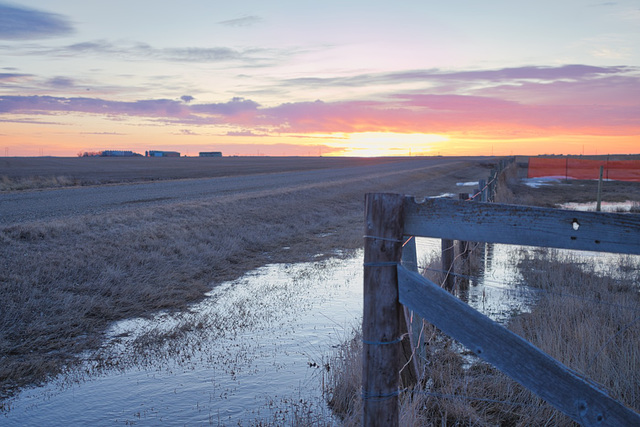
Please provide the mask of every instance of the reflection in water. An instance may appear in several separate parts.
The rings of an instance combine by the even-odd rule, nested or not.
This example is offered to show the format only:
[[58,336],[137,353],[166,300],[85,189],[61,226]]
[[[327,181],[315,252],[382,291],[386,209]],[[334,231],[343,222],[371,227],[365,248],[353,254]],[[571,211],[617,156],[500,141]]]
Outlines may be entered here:
[[292,265],[270,265],[213,290],[209,298],[182,314],[161,314],[152,319],[135,319],[114,324],[100,362],[91,361],[96,357],[88,356],[83,368],[64,378],[60,378],[43,387],[25,391],[12,401],[10,412],[0,415],[1,425],[105,425],[134,424],[235,425],[256,420],[283,420],[304,413],[330,421],[331,416],[323,401],[322,386],[326,357],[337,344],[349,336],[362,311],[362,252],[353,257]]
[[[0,415],[0,424],[12,426],[31,425],[149,425],[166,424],[205,425],[237,425],[262,420],[276,424],[293,424],[293,417],[305,414],[331,423],[332,417],[324,402],[322,386],[329,354],[340,342],[351,337],[352,329],[360,323],[362,312],[362,251],[351,257],[291,265],[270,265],[213,289],[208,298],[185,313],[163,313],[149,319],[132,319],[114,324],[103,347],[98,354],[87,355],[82,367],[43,386],[25,391],[11,401],[9,412]],[[505,321],[511,313],[525,310],[530,297],[525,290],[513,288],[521,279],[517,270],[518,252],[513,246],[481,244],[476,250],[481,250],[482,265],[467,277],[469,287],[459,294],[472,306],[498,321]],[[440,248],[440,240],[418,238],[417,243],[418,261]]]
[[[474,308],[496,321],[505,322],[513,315],[520,312],[526,312],[534,300],[536,292],[524,286],[517,286],[522,284],[522,277],[518,270],[518,263],[522,256],[522,251],[528,249],[520,246],[468,242],[471,254],[467,257],[465,252],[458,250],[459,261],[469,258],[467,262],[459,262],[456,273],[456,295]],[[420,263],[420,272],[433,260],[438,260],[440,256],[440,239],[417,238],[416,242],[419,260],[424,260]],[[435,269],[440,270],[439,264]]]

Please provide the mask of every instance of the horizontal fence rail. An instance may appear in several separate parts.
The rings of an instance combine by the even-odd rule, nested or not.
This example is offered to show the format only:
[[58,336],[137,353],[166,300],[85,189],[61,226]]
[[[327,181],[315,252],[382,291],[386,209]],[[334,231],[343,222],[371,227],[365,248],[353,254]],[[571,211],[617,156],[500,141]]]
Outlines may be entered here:
[[459,341],[482,359],[490,363],[576,421],[584,425],[609,425],[626,426],[639,425],[640,419],[637,413],[629,409],[603,391],[596,388],[586,380],[527,341],[472,308],[442,288],[418,274],[398,265],[399,299],[401,303],[444,332]]
[[560,248],[578,250],[636,254],[640,254],[640,215],[590,212],[554,209],[525,206],[479,203],[442,199],[429,199],[419,202],[413,197],[407,195],[404,199],[404,234],[409,235],[447,239],[469,241]]
[[398,425],[399,368],[410,364],[399,358],[401,345],[405,345],[404,337],[411,337],[403,311],[409,309],[465,345],[481,358],[489,362],[582,425],[640,425],[640,415],[611,397],[607,393],[523,339],[470,307],[445,290],[415,272],[416,266],[415,246],[407,244],[404,254],[402,246],[410,236],[429,237],[452,241],[456,240],[634,254],[640,254],[640,215],[576,211],[438,199],[417,200],[413,197],[394,194],[371,193],[365,197],[365,240],[363,336],[363,419],[364,425]]

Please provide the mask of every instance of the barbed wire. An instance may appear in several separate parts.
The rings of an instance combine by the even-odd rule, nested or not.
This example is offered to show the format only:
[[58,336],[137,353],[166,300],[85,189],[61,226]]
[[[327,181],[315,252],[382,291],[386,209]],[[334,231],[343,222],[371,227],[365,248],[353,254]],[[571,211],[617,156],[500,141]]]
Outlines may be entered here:
[[500,175],[500,173],[498,173],[494,178],[487,182],[483,188],[479,188],[477,192],[472,196],[470,196],[464,201],[473,201],[473,200],[484,192],[484,190],[488,189],[490,185],[498,179]]

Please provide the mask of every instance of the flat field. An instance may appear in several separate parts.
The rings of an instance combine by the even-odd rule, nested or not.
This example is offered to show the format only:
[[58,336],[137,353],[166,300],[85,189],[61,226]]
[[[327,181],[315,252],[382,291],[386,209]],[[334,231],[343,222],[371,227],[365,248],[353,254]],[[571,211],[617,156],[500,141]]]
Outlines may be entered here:
[[8,159],[0,160],[0,174],[8,182],[56,177],[71,177],[57,188],[0,191],[0,384],[0,401],[26,385],[41,382],[74,364],[80,352],[99,348],[105,329],[115,320],[149,315],[160,310],[181,310],[200,299],[214,286],[267,263],[305,261],[320,256],[334,256],[337,250],[351,250],[362,246],[364,193],[369,192],[392,192],[428,196],[472,190],[455,184],[487,178],[492,158],[400,158],[378,159],[288,158],[156,159],[74,158]]
[[403,162],[416,158],[387,157],[383,158],[313,157],[226,157],[218,158],[182,157],[178,158],[110,157],[5,157],[0,159],[0,176],[5,182],[5,190],[10,190],[9,182],[36,185],[38,181],[53,183],[55,179],[67,185],[83,185],[181,179],[220,177],[225,176],[236,176],[295,171],[305,171],[321,169],[330,169]]

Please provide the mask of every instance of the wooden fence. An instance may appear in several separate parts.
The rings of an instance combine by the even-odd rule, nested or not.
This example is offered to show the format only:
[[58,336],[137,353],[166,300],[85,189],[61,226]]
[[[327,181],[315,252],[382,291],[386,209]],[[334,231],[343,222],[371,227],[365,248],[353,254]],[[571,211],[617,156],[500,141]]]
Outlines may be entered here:
[[[366,194],[365,206],[364,300],[363,321],[363,394],[364,405],[363,425],[398,426],[399,373],[404,362],[401,356],[412,350],[407,340],[407,319],[404,306],[413,311],[474,352],[477,356],[490,363],[576,421],[584,425],[640,425],[640,416],[585,379],[531,344],[467,305],[436,284],[416,273],[415,247],[402,247],[408,235],[453,240],[523,245],[618,253],[640,254],[640,215],[587,212],[437,199],[417,201],[412,197],[395,194]],[[417,376],[416,365],[408,364],[409,369],[402,370],[404,385]]]

